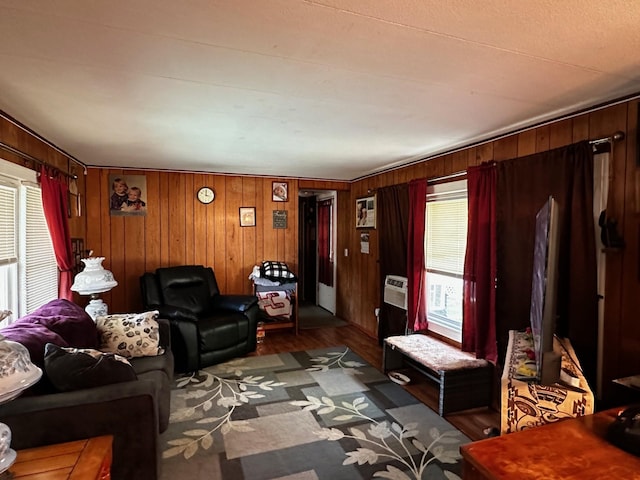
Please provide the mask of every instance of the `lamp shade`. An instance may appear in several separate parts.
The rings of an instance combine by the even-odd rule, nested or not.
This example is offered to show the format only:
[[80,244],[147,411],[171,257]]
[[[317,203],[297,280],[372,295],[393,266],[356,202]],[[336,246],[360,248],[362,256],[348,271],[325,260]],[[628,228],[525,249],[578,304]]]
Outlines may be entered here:
[[6,338],[0,334],[0,404],[11,400],[18,396],[22,391],[36,383],[40,378],[42,374],[42,370],[31,362],[30,356],[26,347],[19,343],[5,339]]
[[105,257],[91,257],[80,259],[85,265],[84,270],[76,275],[71,290],[77,292],[81,295],[92,295],[110,291],[113,288],[118,285],[113,276],[111,271],[104,269],[102,263]]
[[[18,342],[10,341],[0,334],[0,404],[13,400],[25,389],[35,384],[42,377],[42,370],[32,363],[27,348]],[[16,458],[16,452],[10,448],[11,432],[6,424],[0,422],[0,474],[6,471],[14,462]]]

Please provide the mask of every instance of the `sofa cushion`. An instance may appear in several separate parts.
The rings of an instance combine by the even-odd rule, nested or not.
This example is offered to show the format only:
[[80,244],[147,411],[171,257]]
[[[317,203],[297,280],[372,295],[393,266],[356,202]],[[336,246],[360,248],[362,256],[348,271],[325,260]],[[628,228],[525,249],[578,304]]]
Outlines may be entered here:
[[12,324],[2,329],[0,333],[8,339],[22,344],[29,350],[31,361],[40,367],[43,367],[45,344],[51,343],[61,346],[71,346],[81,348],[97,348],[98,344],[97,330],[94,322],[82,308],[68,300],[57,299],[49,302],[31,313],[17,320]]
[[70,391],[135,380],[137,379],[135,371],[124,357],[109,353],[104,353],[94,349],[82,349],[63,347],[48,343],[45,348],[44,364],[46,375],[53,386],[59,391]]
[[100,351],[116,353],[127,358],[161,355],[165,350],[159,345],[159,328],[157,320],[158,311],[151,311],[142,313],[116,314],[103,316],[99,316],[96,321],[97,327],[100,337]]
[[152,371],[164,371],[168,377],[172,378],[173,370],[173,365],[171,351],[167,350],[162,355],[138,357],[128,359],[134,370],[138,376],[144,373]]

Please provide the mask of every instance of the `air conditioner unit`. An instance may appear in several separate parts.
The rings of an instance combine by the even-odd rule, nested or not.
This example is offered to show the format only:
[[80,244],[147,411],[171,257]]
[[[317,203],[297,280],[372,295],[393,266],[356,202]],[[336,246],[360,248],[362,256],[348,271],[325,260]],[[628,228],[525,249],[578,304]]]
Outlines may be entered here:
[[387,275],[385,279],[384,290],[384,302],[402,309],[406,311],[407,309],[407,301],[408,293],[407,291],[408,279],[404,277],[392,275]]

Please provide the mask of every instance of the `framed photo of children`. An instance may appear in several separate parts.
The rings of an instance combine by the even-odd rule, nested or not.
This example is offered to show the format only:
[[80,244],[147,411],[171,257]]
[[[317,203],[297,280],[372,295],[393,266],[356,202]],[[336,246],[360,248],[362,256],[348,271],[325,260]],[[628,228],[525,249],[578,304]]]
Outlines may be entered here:
[[146,195],[146,175],[109,174],[109,181],[110,203],[109,207],[111,216],[142,216],[146,215],[147,208]]
[[376,228],[376,199],[374,195],[369,197],[361,198],[356,199],[356,228]]
[[277,202],[284,202],[288,201],[288,182],[272,182],[272,201]]

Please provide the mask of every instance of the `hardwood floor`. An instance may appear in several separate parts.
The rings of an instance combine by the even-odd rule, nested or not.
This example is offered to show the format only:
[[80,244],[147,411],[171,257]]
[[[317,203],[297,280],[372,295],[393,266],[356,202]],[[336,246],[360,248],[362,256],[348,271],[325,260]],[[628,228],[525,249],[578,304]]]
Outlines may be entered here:
[[[274,330],[268,331],[264,343],[260,344],[254,355],[262,355],[315,349],[341,345],[347,346],[371,365],[382,370],[382,349],[378,344],[377,340],[368,336],[352,325],[340,327],[334,327],[300,330],[298,335],[289,330],[278,331]],[[489,408],[479,408],[451,414],[444,417],[474,441],[485,438],[484,428],[499,428],[499,413]],[[432,409],[437,410],[438,396],[438,390],[435,384],[415,370],[409,369],[402,371],[412,379],[410,384],[404,387],[408,391],[415,397]]]

